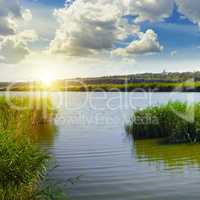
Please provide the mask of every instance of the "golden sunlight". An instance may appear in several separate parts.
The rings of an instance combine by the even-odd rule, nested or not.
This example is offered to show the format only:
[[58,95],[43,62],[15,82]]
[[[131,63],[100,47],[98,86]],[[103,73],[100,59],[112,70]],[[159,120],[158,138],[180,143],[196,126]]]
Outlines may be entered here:
[[44,73],[41,73],[40,78],[40,80],[44,86],[51,86],[52,83],[55,77],[54,77],[53,73],[45,71]]

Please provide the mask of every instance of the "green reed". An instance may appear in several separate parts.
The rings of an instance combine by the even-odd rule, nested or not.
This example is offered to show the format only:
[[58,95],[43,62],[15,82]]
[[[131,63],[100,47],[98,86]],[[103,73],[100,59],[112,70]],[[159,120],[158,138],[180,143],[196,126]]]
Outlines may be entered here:
[[176,101],[177,102],[170,102],[164,105],[150,107],[134,112],[133,116],[130,121],[128,125],[126,125],[126,129],[127,133],[132,135],[136,139],[164,138],[168,143],[200,143],[200,103],[189,104]]
[[57,191],[46,189],[41,190],[41,184],[45,174],[50,156],[35,144],[33,144],[28,136],[28,132],[40,125],[49,124],[53,123],[53,119],[55,116],[55,110],[53,109],[53,105],[49,97],[15,97],[7,98],[1,95],[0,100],[0,199],[5,200],[29,200],[57,199],[53,196],[60,195],[61,197],[61,193],[57,194]]
[[9,199],[7,200],[16,199],[31,199],[33,193],[37,188],[37,184],[40,179],[43,175],[46,170],[46,162],[49,158],[47,154],[43,152],[36,146],[32,144],[29,140],[24,137],[17,138],[10,134],[11,133],[1,132],[0,135],[0,194],[0,199]]
[[0,130],[16,130],[16,128],[18,132],[23,132],[40,124],[49,123],[54,118],[55,112],[53,109],[53,106],[51,101],[50,98],[46,97],[11,97],[9,98],[1,95],[0,100]]

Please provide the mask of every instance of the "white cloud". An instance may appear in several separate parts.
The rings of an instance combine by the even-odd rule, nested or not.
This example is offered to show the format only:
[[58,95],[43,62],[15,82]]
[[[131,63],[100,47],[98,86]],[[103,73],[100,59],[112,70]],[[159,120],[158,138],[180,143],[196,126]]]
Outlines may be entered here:
[[157,34],[154,31],[150,29],[145,32],[146,33],[141,33],[141,32],[138,34],[139,38],[138,40],[135,40],[130,43],[126,48],[119,48],[114,50],[113,53],[114,55],[123,56],[128,56],[136,54],[143,54],[160,52],[162,51],[164,47],[159,43]]
[[12,18],[8,17],[0,17],[0,35],[10,35],[15,33],[16,31],[16,24],[14,20]]
[[23,19],[26,21],[31,21],[32,19],[32,13],[30,9],[25,9],[22,14]]
[[[162,51],[163,47],[159,43],[157,35],[154,31],[148,30],[144,33],[140,32],[139,24],[130,24],[122,17],[129,12],[134,15],[137,15],[136,20],[137,22],[147,20],[151,21],[156,20],[160,20],[170,15],[173,8],[173,0],[167,2],[163,0],[148,0],[128,1],[126,2],[121,0],[117,1],[113,0],[78,0],[71,2],[67,2],[64,8],[55,11],[55,15],[61,26],[57,29],[55,37],[50,44],[50,53],[60,53],[69,56],[74,56],[97,55],[107,52],[108,53],[112,52],[116,55],[125,56],[133,54],[143,54]],[[134,40],[125,48],[118,48],[113,50],[117,43],[124,41],[129,35],[136,35],[140,38],[138,40]]]
[[17,63],[24,59],[26,55],[30,54],[30,50],[28,46],[29,43],[34,41],[37,39],[37,35],[34,30],[18,30],[18,23],[20,23],[24,20],[29,21],[32,17],[31,10],[27,9],[23,10],[21,4],[20,6],[20,1],[16,0],[0,0],[0,56],[0,63],[4,63],[11,64]]
[[174,2],[174,0],[125,0],[123,1],[127,1],[126,5],[130,6],[129,7],[128,9],[129,14],[135,15],[136,17],[135,22],[150,21],[159,21],[164,19],[170,16],[173,10]]
[[[56,29],[58,28],[58,23],[52,13],[54,13],[53,12],[55,8],[51,6],[43,5],[45,4],[40,3],[40,1],[36,2],[34,2],[30,1],[26,3],[26,9],[24,10],[31,10],[32,20],[30,15],[29,21],[24,19],[18,21],[18,30],[33,29],[36,31],[39,36],[40,39],[35,46],[38,46],[40,50],[45,48],[49,45],[49,41],[50,41],[54,38]],[[27,19],[27,16],[26,15],[23,17]],[[26,13],[28,12],[22,11]]]
[[37,34],[32,30],[28,30],[17,34],[5,37],[0,37],[0,54],[1,56],[0,61],[1,63],[14,64],[19,62],[25,58],[30,52],[30,50],[28,47],[28,43],[36,40],[37,38]]
[[73,56],[78,56],[92,54],[97,54],[102,51],[106,51],[112,49],[115,42],[125,39],[129,34],[133,34],[138,31],[139,28],[135,25],[131,25],[124,19],[122,19],[123,13],[123,8],[120,1],[110,0],[76,0],[72,5],[55,11],[55,15],[60,23],[60,28],[56,31],[56,35],[50,46],[50,51],[53,53],[62,53],[66,55]]
[[19,39],[15,37],[17,36],[13,36],[11,37],[7,37],[2,40],[0,44],[0,51],[1,57],[0,62],[10,64],[18,63],[19,62],[25,58],[25,56],[29,54],[29,50],[24,42],[20,40],[17,40]]
[[0,0],[0,35],[8,35],[15,34],[16,30],[16,25],[15,20],[16,18],[20,18],[22,17],[21,8],[18,0],[14,0],[10,1],[6,0]]
[[[163,48],[158,40],[157,34],[153,30],[148,30],[144,33],[140,33],[140,22],[147,21],[158,21],[167,18],[171,13],[173,9],[173,0],[90,0],[66,0],[64,8],[58,9],[54,11],[54,15],[58,22],[58,28],[54,21],[46,23],[47,24],[53,24],[53,28],[50,25],[51,31],[47,31],[47,26],[44,21],[45,17],[49,15],[47,13],[43,19],[37,19],[38,13],[27,9],[23,10],[18,1],[19,0],[8,1],[4,0],[0,0],[0,35],[5,37],[7,37],[0,41],[1,52],[4,52],[4,59],[1,59],[1,62],[9,62],[8,60],[9,55],[11,59],[11,62],[18,61],[26,56],[29,52],[28,43],[36,40],[28,38],[19,39],[20,32],[24,30],[24,24],[29,30],[31,27],[41,29],[40,38],[45,38],[45,45],[51,40],[48,51],[55,54],[61,54],[65,56],[89,56],[93,55],[100,56],[104,55],[109,56],[112,51],[116,55],[125,56],[135,54],[145,54],[155,52],[160,52]],[[138,39],[132,41],[124,48],[119,48],[115,49],[118,44],[122,44],[129,35],[138,37]],[[134,24],[130,24],[123,16],[130,13],[136,17]],[[16,60],[12,54],[15,54],[16,49],[20,49],[22,53],[16,53]],[[57,29],[53,40],[51,34],[54,28]],[[22,20],[26,21],[20,25],[16,24]],[[32,12],[37,15],[32,18]],[[7,52],[10,48],[10,56]],[[5,45],[9,43],[9,48]],[[46,47],[41,47],[44,43],[39,48],[41,49]],[[30,24],[26,22],[29,21],[31,20]],[[25,37],[27,37],[28,33],[27,32]]]

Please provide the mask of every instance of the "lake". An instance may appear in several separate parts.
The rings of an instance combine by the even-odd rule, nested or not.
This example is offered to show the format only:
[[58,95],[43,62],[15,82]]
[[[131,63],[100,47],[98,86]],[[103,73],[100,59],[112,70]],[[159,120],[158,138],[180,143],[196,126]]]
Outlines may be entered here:
[[[151,93],[147,94],[139,93],[89,93],[69,92],[61,93],[51,93],[54,99],[54,103],[58,110],[58,113],[55,121],[57,129],[43,130],[38,131],[43,134],[37,140],[47,148],[55,157],[56,162],[58,166],[50,173],[49,178],[59,183],[66,184],[66,191],[70,193],[72,199],[79,200],[166,200],[191,200],[200,198],[199,188],[200,182],[200,145],[158,145],[155,140],[134,141],[126,135],[124,128],[125,123],[128,123],[132,113],[136,109],[143,108],[150,105],[162,104],[172,100],[178,100],[191,102],[200,100],[200,93]],[[79,177],[73,185],[68,183],[68,178]]]

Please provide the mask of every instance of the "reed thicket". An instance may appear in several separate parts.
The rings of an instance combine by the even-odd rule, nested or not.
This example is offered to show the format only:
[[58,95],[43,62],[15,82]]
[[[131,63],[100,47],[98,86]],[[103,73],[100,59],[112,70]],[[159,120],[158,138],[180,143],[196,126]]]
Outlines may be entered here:
[[0,199],[5,200],[19,200],[54,199],[56,193],[55,191],[50,194],[48,191],[41,190],[41,182],[43,180],[49,158],[48,154],[32,143],[28,136],[27,132],[31,131],[35,127],[42,124],[53,123],[52,121],[55,115],[51,101],[48,97],[42,97],[38,98],[34,97],[12,97],[8,99],[2,95],[0,98]]
[[53,106],[51,101],[50,98],[46,97],[16,97],[6,98],[5,96],[1,96],[0,99],[0,130],[10,130],[14,129],[15,130],[17,129],[22,132],[40,124],[47,123],[51,121],[54,117],[55,111],[53,110]]
[[189,104],[176,101],[177,102],[170,102],[164,105],[150,107],[134,112],[133,116],[130,121],[128,125],[126,125],[126,131],[134,137],[134,139],[140,139],[161,138],[165,138],[165,141],[172,143],[200,143],[200,103]]

